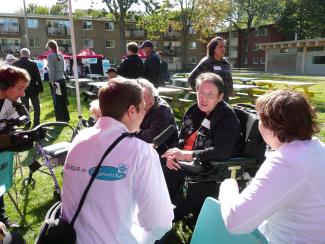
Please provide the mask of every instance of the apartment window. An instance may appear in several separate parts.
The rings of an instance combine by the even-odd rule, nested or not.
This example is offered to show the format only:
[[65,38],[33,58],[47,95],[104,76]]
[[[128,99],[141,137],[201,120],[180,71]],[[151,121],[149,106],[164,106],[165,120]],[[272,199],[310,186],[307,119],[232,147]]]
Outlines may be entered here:
[[255,44],[254,47],[254,51],[256,51],[260,50],[259,45]]
[[259,29],[255,30],[254,35],[256,37],[260,37],[267,36],[268,32],[267,34],[267,28],[261,28],[263,29]]
[[47,27],[48,35],[70,35],[70,25],[69,21],[65,20],[47,20],[46,23],[47,23]]
[[28,28],[32,29],[36,29],[39,28],[39,23],[38,19],[29,19],[28,18],[27,23]]
[[30,47],[34,48],[38,48],[42,45],[40,45],[40,41],[39,38],[30,38],[29,41]]
[[313,59],[313,64],[325,64],[325,56],[314,56]]
[[288,53],[289,51],[289,49],[287,48],[281,48],[280,51],[280,53]]
[[63,52],[71,53],[71,40],[69,39],[60,39],[56,40],[56,41],[58,45],[60,50],[65,51]]
[[253,64],[258,64],[258,60],[259,61],[258,57],[253,57]]
[[189,29],[189,34],[196,34],[196,32],[194,28],[192,27],[194,26],[190,26]]
[[237,45],[233,45],[229,47],[231,51],[237,51]]
[[248,59],[246,58],[244,58],[244,62],[243,60],[244,64],[248,65],[246,64],[248,64]]
[[108,31],[114,31],[114,22],[105,22],[105,30]]
[[197,42],[195,41],[190,41],[189,44],[189,49],[196,49],[197,47]]
[[196,57],[189,57],[189,64],[196,64]]
[[105,47],[108,48],[115,48],[115,40],[107,40],[105,43]]
[[116,57],[109,57],[107,58],[109,61],[111,66],[112,65],[116,65]]
[[92,30],[93,29],[93,25],[92,21],[82,21],[82,24],[83,30]]
[[260,64],[265,64],[265,57],[261,57],[260,60]]
[[237,32],[231,32],[231,37],[233,38],[237,38],[238,36],[237,37]]
[[0,38],[0,42],[1,52],[5,54],[10,53],[19,54],[19,52],[21,48],[20,43],[20,39],[8,38]]
[[94,48],[94,41],[91,39],[84,39],[83,42],[83,46],[87,48],[87,47],[90,48]]
[[19,28],[18,19],[16,18],[0,18],[0,34],[5,34],[10,33],[8,34],[15,33],[19,34]]

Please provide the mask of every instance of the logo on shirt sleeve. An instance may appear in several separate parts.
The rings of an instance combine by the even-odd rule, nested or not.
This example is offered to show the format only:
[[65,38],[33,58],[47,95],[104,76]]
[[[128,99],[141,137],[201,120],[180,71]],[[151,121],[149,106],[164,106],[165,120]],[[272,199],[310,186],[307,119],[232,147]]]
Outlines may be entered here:
[[[128,171],[128,166],[125,164],[119,164],[118,167],[106,166],[101,166],[99,171],[96,177],[96,179],[108,181],[114,181],[124,179]],[[89,169],[88,173],[92,176],[92,175],[94,172],[96,167],[93,167]]]

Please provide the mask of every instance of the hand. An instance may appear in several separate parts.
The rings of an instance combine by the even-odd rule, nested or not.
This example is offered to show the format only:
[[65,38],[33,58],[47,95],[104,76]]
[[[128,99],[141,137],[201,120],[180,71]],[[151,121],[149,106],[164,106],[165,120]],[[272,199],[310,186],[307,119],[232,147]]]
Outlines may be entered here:
[[6,228],[4,223],[0,222],[0,241],[2,241],[5,237]]
[[189,161],[193,160],[192,153],[192,151],[189,151],[181,150],[177,148],[173,148],[168,150],[160,157],[166,158],[170,158],[169,157],[175,160],[180,160],[180,161],[184,160],[185,161]]
[[175,160],[171,158],[167,158],[166,164],[167,168],[171,169],[172,170],[179,170],[181,167]]

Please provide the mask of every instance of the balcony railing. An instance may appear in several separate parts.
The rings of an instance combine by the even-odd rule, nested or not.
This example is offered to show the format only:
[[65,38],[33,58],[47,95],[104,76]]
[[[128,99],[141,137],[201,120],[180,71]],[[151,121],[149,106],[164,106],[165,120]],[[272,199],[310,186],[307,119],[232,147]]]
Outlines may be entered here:
[[6,25],[4,26],[0,26],[0,34],[16,35],[20,34],[19,33],[19,28],[18,26],[14,26]]
[[10,46],[6,46],[0,45],[0,51],[1,55],[14,54],[18,55],[20,51],[21,47],[19,44],[19,46],[15,45],[14,47],[14,45]]
[[141,38],[145,36],[145,34],[144,30],[126,30],[125,32],[125,36],[128,38],[132,37],[135,38]]
[[47,27],[47,31],[48,35],[55,36],[59,36],[70,35],[70,28],[62,27]]
[[175,39],[176,38],[177,39],[181,37],[181,32],[165,32],[164,35],[165,38],[170,38]]

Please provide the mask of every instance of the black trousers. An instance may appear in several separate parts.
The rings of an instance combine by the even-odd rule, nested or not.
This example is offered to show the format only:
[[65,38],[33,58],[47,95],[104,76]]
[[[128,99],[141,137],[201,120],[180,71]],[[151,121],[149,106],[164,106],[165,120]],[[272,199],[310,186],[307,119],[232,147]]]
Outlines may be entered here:
[[67,93],[66,82],[63,78],[62,80],[58,80],[54,82],[57,83],[59,83],[61,92],[61,95],[56,94],[55,90],[56,89],[51,86],[51,90],[54,106],[54,108],[56,120],[57,121],[69,122],[70,119],[68,109],[68,98]]
[[27,111],[29,111],[29,101],[30,99],[33,106],[34,110],[33,126],[39,125],[40,123],[40,103],[38,95],[36,95],[30,96],[26,95],[23,97],[21,97],[21,100],[25,107],[26,107]]
[[6,218],[5,210],[4,199],[3,194],[0,198],[0,222],[4,221],[7,217]]

